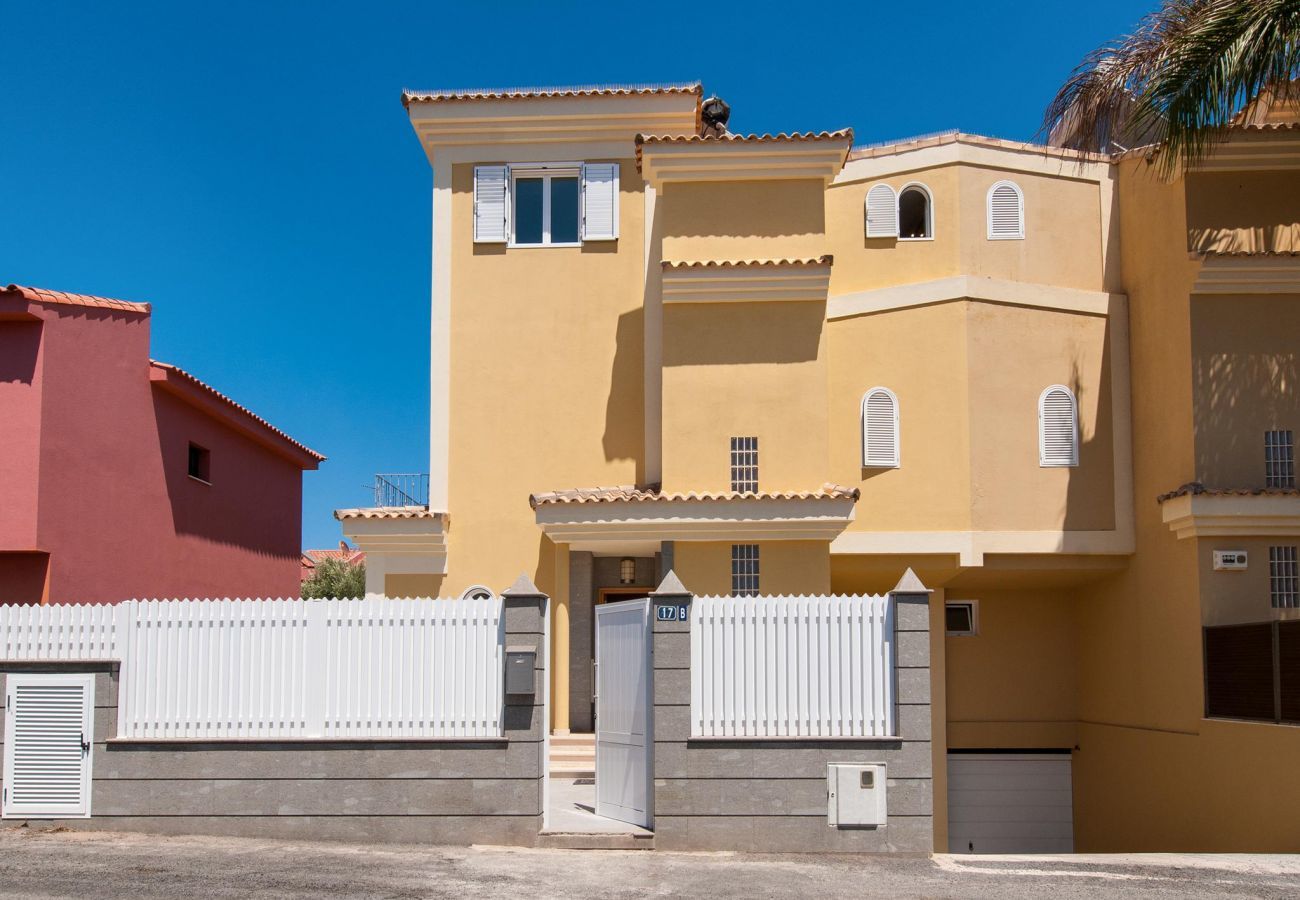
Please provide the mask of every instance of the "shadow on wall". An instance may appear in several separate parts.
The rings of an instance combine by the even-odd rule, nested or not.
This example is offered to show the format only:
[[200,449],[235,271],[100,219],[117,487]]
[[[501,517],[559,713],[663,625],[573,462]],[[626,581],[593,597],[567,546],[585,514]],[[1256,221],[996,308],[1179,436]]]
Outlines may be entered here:
[[619,315],[615,338],[615,350],[605,414],[605,425],[602,440],[605,461],[634,460],[636,483],[643,483],[645,476],[644,433],[644,311],[640,308]]
[[43,323],[26,321],[10,322],[0,321],[0,383],[10,382],[29,385],[33,383],[41,342]]
[[[1064,531],[1116,528],[1115,516],[1119,513],[1114,506],[1115,479],[1113,386],[1113,325],[1115,313],[1113,309],[1106,320],[1101,359],[1097,381],[1096,416],[1090,433],[1080,421],[1078,459],[1078,465],[1068,470],[1068,482],[1062,525]],[[1082,410],[1091,405],[1093,399],[1082,381],[1078,359],[1071,360],[1069,378],[1066,384],[1076,397],[1076,409]],[[1099,522],[1098,508],[1109,510],[1109,522]]]
[[800,301],[787,303],[764,303],[674,304],[665,309],[663,366],[770,364],[810,362],[817,360],[825,318],[825,302]]
[[[780,238],[823,234],[825,230],[824,192],[818,183],[792,180],[771,183],[731,182],[669,184],[664,187],[663,208],[671,214],[664,216],[663,238],[670,241],[677,238]],[[774,209],[780,210],[780,215],[771,214]]]
[[1256,488],[1265,486],[1264,432],[1275,429],[1300,430],[1300,310],[1296,310],[1293,296],[1240,298],[1196,296],[1192,297],[1192,377],[1196,480],[1213,487]]

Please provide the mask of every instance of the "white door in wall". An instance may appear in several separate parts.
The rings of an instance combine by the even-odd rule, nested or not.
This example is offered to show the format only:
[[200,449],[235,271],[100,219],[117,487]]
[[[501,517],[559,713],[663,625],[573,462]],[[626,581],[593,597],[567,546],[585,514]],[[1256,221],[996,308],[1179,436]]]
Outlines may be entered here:
[[596,814],[643,827],[651,827],[651,730],[650,599],[638,599],[596,606]]
[[948,793],[949,853],[1068,853],[1073,852],[1071,755],[1067,753],[953,753],[948,755]]
[[90,816],[91,776],[91,743],[93,739],[94,674],[11,674],[6,677],[3,770],[3,818],[74,818]]

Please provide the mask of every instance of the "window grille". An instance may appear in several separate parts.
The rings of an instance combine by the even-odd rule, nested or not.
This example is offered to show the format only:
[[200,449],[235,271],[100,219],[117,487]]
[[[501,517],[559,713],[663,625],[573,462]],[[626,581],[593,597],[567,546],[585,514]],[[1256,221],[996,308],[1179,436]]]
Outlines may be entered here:
[[1269,548],[1270,584],[1271,606],[1276,609],[1291,609],[1300,608],[1300,565],[1297,560],[1297,546],[1274,546]]
[[732,596],[758,596],[760,571],[759,544],[739,544],[732,546]]
[[758,437],[732,437],[730,441],[730,470],[731,490],[735,492],[745,492],[756,493],[758,489]]
[[1270,430],[1265,432],[1265,446],[1266,488],[1292,488],[1296,487],[1295,474],[1294,443],[1293,432],[1289,430]]

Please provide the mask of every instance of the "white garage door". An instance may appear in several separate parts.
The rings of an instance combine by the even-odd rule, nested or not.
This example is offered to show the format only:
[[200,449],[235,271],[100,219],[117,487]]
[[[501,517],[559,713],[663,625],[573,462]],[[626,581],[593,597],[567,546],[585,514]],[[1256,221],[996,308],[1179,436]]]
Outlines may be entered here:
[[948,793],[949,851],[953,853],[1052,853],[1073,851],[1071,763],[1070,754],[949,754],[948,759]]

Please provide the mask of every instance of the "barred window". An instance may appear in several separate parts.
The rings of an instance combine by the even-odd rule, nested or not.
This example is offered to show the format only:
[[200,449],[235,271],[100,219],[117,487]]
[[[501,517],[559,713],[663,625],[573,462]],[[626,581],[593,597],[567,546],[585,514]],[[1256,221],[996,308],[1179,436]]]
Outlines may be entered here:
[[1300,608],[1300,565],[1297,560],[1297,546],[1274,546],[1269,548],[1270,586],[1271,604],[1273,608],[1282,609]]
[[730,442],[730,470],[731,490],[735,492],[747,492],[756,493],[758,489],[758,437],[731,437]]
[[759,556],[759,544],[739,544],[732,546],[732,596],[757,596],[759,592],[760,565]]
[[1265,447],[1266,487],[1275,488],[1291,488],[1296,487],[1293,431],[1289,430],[1270,430],[1265,432]]

